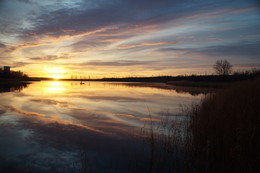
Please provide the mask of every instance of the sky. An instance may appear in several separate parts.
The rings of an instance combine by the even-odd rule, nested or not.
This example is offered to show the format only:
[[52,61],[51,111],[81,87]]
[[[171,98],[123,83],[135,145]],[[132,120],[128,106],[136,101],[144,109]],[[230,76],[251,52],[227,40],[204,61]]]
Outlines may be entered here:
[[260,67],[260,2],[256,0],[0,0],[0,66],[11,66],[13,70],[20,70],[32,77],[76,78],[87,78],[145,76],[199,74],[214,74],[213,65],[217,60],[224,59],[228,60],[233,66],[234,71]]

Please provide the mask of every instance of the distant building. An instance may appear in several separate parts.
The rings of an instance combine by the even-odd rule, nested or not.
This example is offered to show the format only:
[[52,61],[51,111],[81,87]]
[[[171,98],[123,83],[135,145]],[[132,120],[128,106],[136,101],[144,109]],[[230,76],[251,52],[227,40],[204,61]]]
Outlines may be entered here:
[[4,66],[4,74],[10,74],[11,70],[11,67],[9,66]]

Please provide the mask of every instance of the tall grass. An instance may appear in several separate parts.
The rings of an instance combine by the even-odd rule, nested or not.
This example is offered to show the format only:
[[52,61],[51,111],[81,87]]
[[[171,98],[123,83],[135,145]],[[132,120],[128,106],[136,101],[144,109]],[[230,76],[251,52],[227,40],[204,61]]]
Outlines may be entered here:
[[189,127],[187,130],[187,149],[188,153],[187,162],[191,168],[190,172],[259,172],[259,152],[260,102],[260,79],[252,81],[248,81],[236,83],[229,86],[217,93],[209,95],[198,104],[193,106],[189,111],[190,117]]
[[142,155],[146,155],[148,160],[146,167],[148,169],[134,171],[139,172],[156,173],[158,172],[162,173],[181,172],[186,169],[184,164],[185,162],[185,135],[183,129],[185,129],[185,121],[180,121],[172,120],[170,116],[166,112],[163,119],[159,122],[153,122],[152,120],[147,124],[145,126],[142,131],[144,141],[146,145],[147,151]]
[[237,173],[252,172],[259,172],[259,149],[260,107],[260,78],[253,81],[238,82],[227,86],[216,93],[207,95],[201,102],[190,107],[183,109],[183,116],[189,120],[178,122],[167,119],[162,121],[159,125],[151,121],[148,129],[144,134],[148,148],[149,158],[148,168],[145,172],[154,173],[158,172],[197,173],[212,173],[233,172]]

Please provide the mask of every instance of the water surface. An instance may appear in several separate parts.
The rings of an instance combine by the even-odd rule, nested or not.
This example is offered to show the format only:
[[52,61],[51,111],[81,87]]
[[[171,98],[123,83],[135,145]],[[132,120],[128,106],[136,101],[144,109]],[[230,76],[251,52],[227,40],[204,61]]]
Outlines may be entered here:
[[178,116],[182,105],[188,105],[199,100],[203,95],[193,95],[183,92],[177,92],[164,84],[152,85],[137,83],[88,82],[81,84],[78,82],[44,81],[30,84],[17,89],[5,90],[0,95],[0,153],[1,169],[16,172],[17,170],[21,171],[54,172],[77,172],[82,166],[82,159],[86,161],[88,168],[99,172],[127,172],[131,158],[137,156],[140,149],[143,145],[139,138],[141,129],[149,122],[157,122],[166,117],[170,117],[178,121],[184,117]]

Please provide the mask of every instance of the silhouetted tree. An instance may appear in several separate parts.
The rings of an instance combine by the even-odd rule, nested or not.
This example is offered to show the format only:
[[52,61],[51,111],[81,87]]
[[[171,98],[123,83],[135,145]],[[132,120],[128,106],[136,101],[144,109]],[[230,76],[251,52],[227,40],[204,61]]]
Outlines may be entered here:
[[218,75],[229,75],[232,71],[232,66],[230,62],[226,60],[217,60],[215,64],[214,63],[213,67]]

